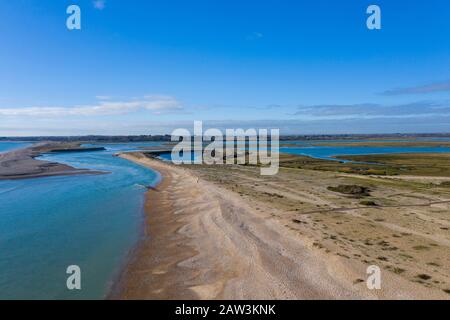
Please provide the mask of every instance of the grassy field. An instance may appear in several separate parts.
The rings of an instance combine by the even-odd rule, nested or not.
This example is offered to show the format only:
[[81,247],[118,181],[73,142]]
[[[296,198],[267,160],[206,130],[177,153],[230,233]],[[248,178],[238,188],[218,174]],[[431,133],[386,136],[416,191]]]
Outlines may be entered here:
[[363,163],[345,163],[338,161],[332,161],[312,158],[304,156],[289,155],[285,154],[280,155],[280,167],[336,172],[366,175],[379,175],[383,176],[400,175],[432,176],[441,177],[450,177],[450,153],[434,153],[422,154],[418,153],[416,154],[395,154],[373,155],[343,156],[336,157],[339,159],[348,160]]
[[[240,195],[256,210],[269,216],[286,227],[287,231],[294,233],[316,250],[342,258],[352,264],[365,266],[375,264],[401,277],[430,288],[435,288],[450,294],[450,258],[448,254],[450,243],[450,219],[448,215],[450,204],[450,154],[405,154],[345,157],[357,161],[379,162],[381,164],[348,164],[293,155],[281,154],[280,159],[280,172],[275,176],[260,176],[258,166],[244,165],[186,165],[200,176]],[[362,278],[354,278],[355,285],[364,285]]]

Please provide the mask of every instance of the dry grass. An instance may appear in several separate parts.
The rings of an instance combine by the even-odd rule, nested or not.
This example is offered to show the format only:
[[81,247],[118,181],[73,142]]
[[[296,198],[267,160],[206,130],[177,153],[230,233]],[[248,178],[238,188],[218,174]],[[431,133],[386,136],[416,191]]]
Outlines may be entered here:
[[[450,237],[448,230],[450,226],[450,196],[447,188],[430,188],[430,183],[425,183],[399,180],[387,177],[347,175],[336,170],[310,169],[315,164],[323,162],[303,157],[283,156],[280,172],[275,176],[260,176],[257,166],[219,165],[209,166],[195,165],[187,166],[204,179],[215,182],[238,194],[257,210],[269,211],[271,216],[316,250],[366,264],[375,264],[413,282],[417,282],[424,286],[446,290],[450,289],[450,259],[449,255]],[[360,185],[372,191],[363,204],[360,199],[329,190],[329,186],[337,185]],[[426,279],[419,275],[426,275],[432,278]],[[443,161],[440,157],[437,161]]]

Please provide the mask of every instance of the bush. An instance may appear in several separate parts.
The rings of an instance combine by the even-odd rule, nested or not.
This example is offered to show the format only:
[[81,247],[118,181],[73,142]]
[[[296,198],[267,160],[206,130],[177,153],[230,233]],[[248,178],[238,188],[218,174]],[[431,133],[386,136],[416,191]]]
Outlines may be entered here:
[[366,187],[361,186],[357,185],[340,185],[335,187],[330,185],[327,189],[331,191],[349,195],[360,196],[370,196],[369,192],[370,190]]
[[377,203],[373,202],[375,201],[366,200],[365,201],[361,201],[360,204],[366,206],[377,206]]

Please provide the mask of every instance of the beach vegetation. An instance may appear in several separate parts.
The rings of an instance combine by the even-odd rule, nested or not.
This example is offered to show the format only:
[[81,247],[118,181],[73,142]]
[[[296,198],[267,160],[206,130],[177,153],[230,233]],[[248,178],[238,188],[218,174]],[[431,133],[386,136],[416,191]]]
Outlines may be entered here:
[[368,196],[370,195],[369,191],[370,191],[367,187],[356,185],[340,185],[336,186],[329,186],[327,189],[331,191],[354,196],[363,197]]

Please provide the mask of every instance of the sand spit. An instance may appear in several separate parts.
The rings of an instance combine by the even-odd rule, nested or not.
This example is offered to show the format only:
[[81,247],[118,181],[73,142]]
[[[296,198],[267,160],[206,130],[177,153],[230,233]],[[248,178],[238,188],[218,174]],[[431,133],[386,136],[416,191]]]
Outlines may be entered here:
[[82,148],[78,149],[73,147],[69,149],[68,144],[52,142],[53,143],[39,143],[27,148],[11,151],[6,153],[0,154],[0,180],[10,180],[54,176],[86,174],[102,174],[105,172],[96,171],[85,169],[77,169],[70,166],[58,163],[39,160],[35,158],[41,155],[41,154],[55,150],[62,150],[65,152],[69,152],[66,150],[84,150]]
[[[254,196],[252,201],[227,187],[221,180],[223,176],[215,174],[207,178],[207,172],[191,168],[179,167],[154,159],[150,159],[141,153],[128,153],[120,156],[158,171],[162,174],[163,180],[156,190],[149,190],[145,207],[147,215],[145,235],[110,298],[117,299],[409,299],[448,298],[447,294],[437,289],[426,287],[408,280],[392,272],[383,270],[382,290],[368,290],[365,284],[367,264],[345,258],[320,249],[311,239],[301,234],[277,214],[281,212]],[[299,200],[328,204],[316,195],[299,192],[295,195]],[[258,188],[259,178],[251,175],[254,184],[252,191]],[[241,165],[239,170],[249,170]]]

